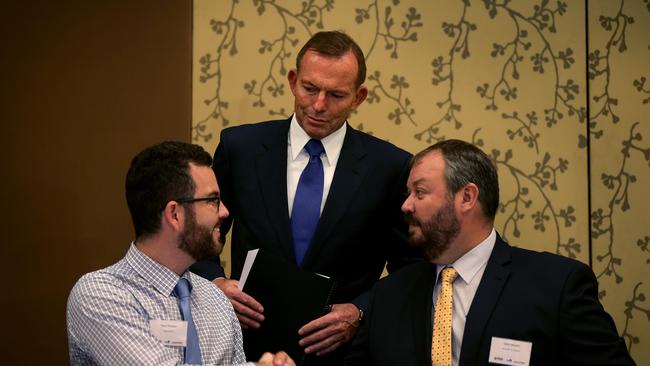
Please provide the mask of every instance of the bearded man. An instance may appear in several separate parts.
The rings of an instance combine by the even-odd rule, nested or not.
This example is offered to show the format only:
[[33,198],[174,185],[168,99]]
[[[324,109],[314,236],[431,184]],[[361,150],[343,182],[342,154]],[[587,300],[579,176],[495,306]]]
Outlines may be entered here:
[[[221,245],[219,241],[221,223],[229,214],[228,210],[220,201],[220,193],[214,172],[211,168],[212,158],[200,146],[179,142],[164,142],[144,150],[133,159],[126,178],[126,198],[137,238],[132,242],[124,259],[107,268],[84,275],[72,289],[67,305],[67,325],[71,365],[177,365],[181,364],[248,365],[243,350],[241,329],[235,313],[227,297],[214,284],[186,270],[195,262],[220,253]],[[274,355],[265,353],[256,365],[296,366],[284,351]]]
[[613,320],[604,310],[598,299],[598,284],[592,270],[581,262],[550,253],[541,253],[509,246],[496,232],[493,226],[499,200],[497,169],[487,155],[474,145],[458,140],[448,140],[437,143],[414,156],[407,184],[408,195],[402,207],[409,225],[410,242],[424,252],[428,262],[408,266],[390,275],[378,283],[371,292],[366,319],[353,343],[345,360],[345,365],[463,365],[505,364],[510,365],[633,365],[622,338],[618,336]]

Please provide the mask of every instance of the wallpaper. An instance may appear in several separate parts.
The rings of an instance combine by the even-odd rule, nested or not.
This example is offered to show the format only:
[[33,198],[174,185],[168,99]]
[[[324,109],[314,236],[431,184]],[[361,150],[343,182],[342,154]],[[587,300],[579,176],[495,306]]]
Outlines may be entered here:
[[501,200],[495,228],[512,245],[561,254],[590,264],[599,279],[601,301],[613,317],[637,364],[650,364],[650,354],[641,351],[643,344],[650,345],[650,306],[644,295],[650,287],[645,274],[650,268],[650,224],[644,209],[650,201],[650,124],[650,36],[650,0],[549,1],[545,0],[430,0],[279,1],[249,0],[218,1],[194,0],[193,140],[213,153],[221,130],[227,126],[286,117],[292,113],[293,99],[287,80],[288,69],[295,68],[295,57],[302,44],[318,30],[344,30],[363,48],[368,64],[368,98],[349,119],[351,125],[414,153],[446,137],[472,141],[491,156],[500,172]]

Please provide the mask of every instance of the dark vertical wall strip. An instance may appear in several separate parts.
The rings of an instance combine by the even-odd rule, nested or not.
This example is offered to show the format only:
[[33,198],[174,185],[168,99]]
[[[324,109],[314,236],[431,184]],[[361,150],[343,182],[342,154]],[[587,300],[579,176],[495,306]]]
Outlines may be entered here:
[[2,159],[2,218],[0,222],[0,256],[2,260],[3,282],[0,303],[5,325],[0,337],[3,364],[32,364],[43,363],[62,365],[68,363],[65,315],[67,296],[74,283],[83,273],[108,266],[123,256],[133,236],[130,220],[124,197],[124,177],[132,156],[144,147],[166,139],[190,141],[191,117],[191,1],[129,0],[94,1],[81,0],[37,1],[3,1],[0,5],[0,108]]
[[590,121],[591,112],[590,103],[590,95],[591,87],[589,75],[589,54],[590,50],[589,37],[589,1],[585,0],[585,46],[586,44],[585,51],[585,88],[586,120],[585,127],[587,162],[587,178],[588,198],[587,223],[589,223],[588,228],[588,260],[589,266],[593,268],[593,253],[591,229],[592,197],[591,154],[591,144]]

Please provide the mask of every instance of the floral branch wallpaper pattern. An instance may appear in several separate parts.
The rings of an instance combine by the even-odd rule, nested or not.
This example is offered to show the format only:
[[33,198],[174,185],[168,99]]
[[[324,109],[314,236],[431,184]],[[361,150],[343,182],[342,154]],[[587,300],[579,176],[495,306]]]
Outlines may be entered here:
[[561,254],[590,264],[599,279],[601,300],[616,322],[637,364],[650,364],[650,354],[641,350],[650,343],[650,305],[645,295],[650,288],[646,273],[650,267],[650,221],[644,210],[650,201],[650,151],[650,0],[429,0],[350,0],[238,0],[222,1],[194,0],[194,67],[192,140],[212,152],[216,147],[220,130],[231,125],[288,117],[294,104],[287,80],[288,70],[295,67],[295,56],[302,44],[318,30],[343,30],[356,39],[367,56],[369,97],[349,119],[352,126],[414,152],[445,138],[458,138],[471,141],[489,153],[500,171],[501,199],[496,226],[503,237],[514,245]]

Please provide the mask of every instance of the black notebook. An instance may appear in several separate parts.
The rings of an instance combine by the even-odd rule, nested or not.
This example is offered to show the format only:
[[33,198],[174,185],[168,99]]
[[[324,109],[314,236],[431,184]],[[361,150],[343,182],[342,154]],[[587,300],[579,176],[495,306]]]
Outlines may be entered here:
[[259,329],[244,329],[244,349],[248,360],[258,360],[264,352],[286,351],[297,364],[301,364],[304,357],[304,351],[298,344],[300,337],[297,332],[302,326],[326,313],[331,298],[335,289],[335,281],[327,277],[301,269],[279,257],[258,249],[249,251],[246,262],[250,263],[252,257],[253,261],[249,272],[245,263],[240,281],[243,291],[253,297],[263,305],[265,318]]

